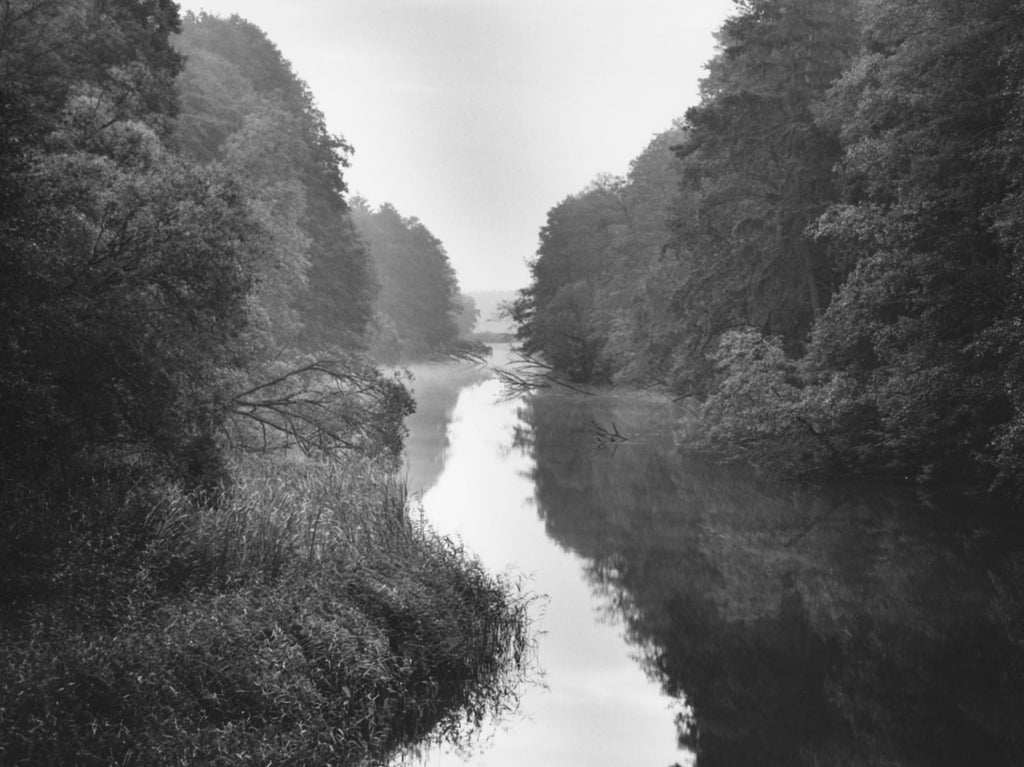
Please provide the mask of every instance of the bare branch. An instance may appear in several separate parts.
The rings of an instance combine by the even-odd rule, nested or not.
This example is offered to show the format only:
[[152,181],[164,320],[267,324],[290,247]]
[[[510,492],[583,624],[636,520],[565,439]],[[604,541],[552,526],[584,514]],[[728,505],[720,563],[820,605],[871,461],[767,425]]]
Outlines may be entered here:
[[[345,359],[310,359],[301,357],[288,362],[278,357],[270,367],[274,370],[265,380],[249,384],[247,388],[229,399],[229,416],[243,448],[262,451],[298,446],[304,453],[328,456],[337,451],[397,452],[400,447],[400,436],[404,427],[402,419],[412,410],[411,396],[398,380],[387,378],[378,369],[357,357]],[[252,428],[244,429],[244,422],[252,422]]]
[[506,396],[513,397],[556,386],[587,396],[595,396],[593,392],[566,380],[559,375],[553,366],[531,355],[519,351],[515,354],[517,358],[509,367],[498,367],[493,370],[505,390]]

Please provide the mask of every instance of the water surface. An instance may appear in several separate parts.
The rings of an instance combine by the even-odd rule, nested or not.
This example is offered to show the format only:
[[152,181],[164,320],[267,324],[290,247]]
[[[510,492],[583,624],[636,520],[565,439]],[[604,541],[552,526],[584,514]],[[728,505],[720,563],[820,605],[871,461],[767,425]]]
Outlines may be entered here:
[[[524,400],[502,401],[499,384],[477,368],[417,368],[418,413],[410,422],[408,481],[422,492],[423,513],[439,531],[459,538],[495,572],[510,569],[529,575],[528,587],[549,597],[539,624],[539,657],[547,686],[526,689],[520,711],[469,759],[435,749],[422,762],[431,765],[715,765],[1012,765],[1024,763],[1024,613],[1018,588],[1024,568],[1018,524],[979,501],[926,496],[911,488],[809,485],[763,481],[745,472],[685,458],[676,449],[674,405],[645,395],[582,396],[549,392]],[[629,440],[611,445],[599,435],[617,431]]]

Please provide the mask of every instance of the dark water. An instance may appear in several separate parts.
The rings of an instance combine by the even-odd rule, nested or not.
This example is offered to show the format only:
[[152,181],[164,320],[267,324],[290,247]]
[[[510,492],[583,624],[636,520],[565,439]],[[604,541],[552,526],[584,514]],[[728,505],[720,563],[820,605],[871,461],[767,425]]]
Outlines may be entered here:
[[[422,406],[410,440],[409,482],[423,492],[424,513],[437,528],[459,537],[494,570],[512,567],[531,576],[530,587],[549,595],[546,611],[539,617],[539,657],[548,687],[526,690],[520,713],[466,761],[475,765],[841,765],[1024,765],[1024,565],[1019,524],[979,500],[923,495],[914,490],[854,485],[823,487],[762,481],[746,472],[683,458],[676,449],[674,406],[651,398],[542,394],[526,400],[500,401],[497,382],[464,368],[417,372]],[[422,759],[424,764],[462,764],[459,756],[436,750]],[[598,436],[616,430],[629,440],[612,445]]]

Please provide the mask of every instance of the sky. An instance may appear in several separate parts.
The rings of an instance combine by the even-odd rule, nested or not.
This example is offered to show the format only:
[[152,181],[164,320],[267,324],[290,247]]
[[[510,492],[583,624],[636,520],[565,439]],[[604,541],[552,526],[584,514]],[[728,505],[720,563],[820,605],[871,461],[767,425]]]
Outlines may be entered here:
[[182,10],[226,16],[236,13],[260,27],[309,86],[331,132],[341,134],[356,150],[346,174],[350,194],[365,197],[374,207],[388,201],[405,216],[418,218],[443,244],[464,292],[517,289],[529,284],[528,262],[534,257],[547,210],[603,173],[623,175],[650,140],[696,103],[704,65],[714,54],[714,32],[734,7],[730,0],[291,0],[181,0]]

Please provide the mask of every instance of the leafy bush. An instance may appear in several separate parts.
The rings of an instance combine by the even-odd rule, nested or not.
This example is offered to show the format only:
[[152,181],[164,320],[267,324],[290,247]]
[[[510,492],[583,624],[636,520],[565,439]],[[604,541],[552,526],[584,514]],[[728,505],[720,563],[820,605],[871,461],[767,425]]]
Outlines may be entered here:
[[820,414],[808,405],[802,371],[798,363],[787,356],[779,339],[767,338],[750,329],[724,333],[714,357],[717,385],[702,407],[701,417],[704,427],[703,446],[759,464],[767,463],[793,470],[825,464],[837,455]]

